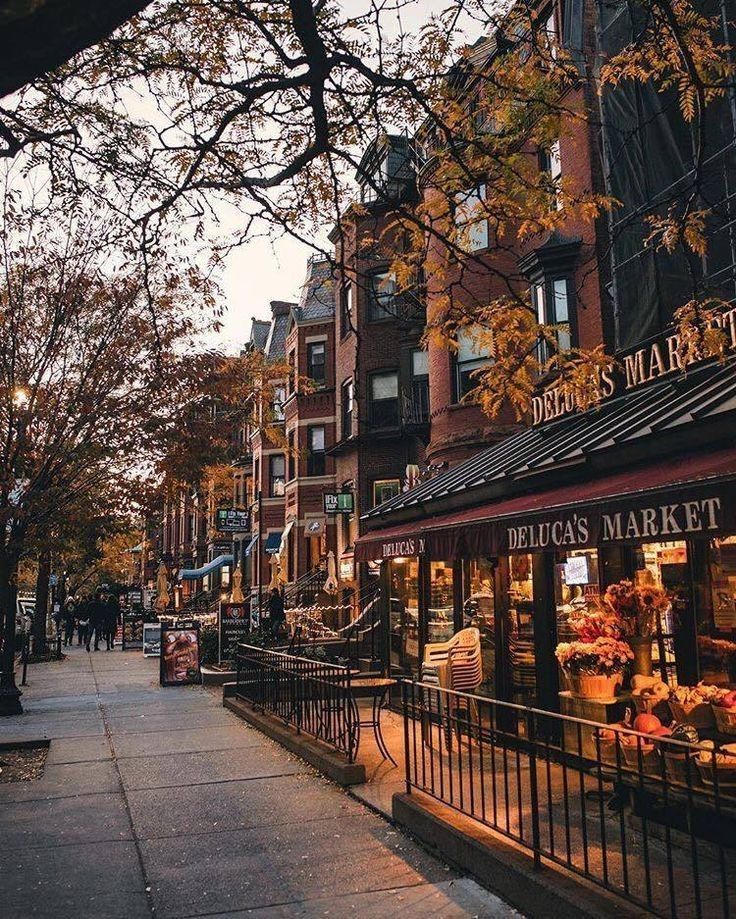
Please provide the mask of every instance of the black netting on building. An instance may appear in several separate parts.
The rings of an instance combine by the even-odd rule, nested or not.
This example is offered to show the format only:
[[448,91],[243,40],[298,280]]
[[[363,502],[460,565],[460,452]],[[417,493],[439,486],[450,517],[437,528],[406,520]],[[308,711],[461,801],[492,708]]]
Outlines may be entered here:
[[[706,141],[697,208],[713,210],[707,225],[709,244],[705,258],[692,257],[679,250],[672,255],[643,244],[651,229],[645,220],[648,214],[666,215],[671,204],[691,193],[696,173],[697,125],[684,122],[674,93],[657,93],[653,87],[629,81],[605,92],[602,102],[603,130],[607,166],[608,192],[623,203],[611,214],[612,250],[617,346],[622,349],[655,335],[671,323],[674,310],[692,298],[694,281],[699,294],[708,293],[730,300],[736,298],[736,90],[709,105],[705,114]],[[643,25],[643,7],[628,0],[597,0],[601,51],[605,59],[635,39]],[[721,24],[721,41],[736,45],[736,0],[713,0],[710,12]]]

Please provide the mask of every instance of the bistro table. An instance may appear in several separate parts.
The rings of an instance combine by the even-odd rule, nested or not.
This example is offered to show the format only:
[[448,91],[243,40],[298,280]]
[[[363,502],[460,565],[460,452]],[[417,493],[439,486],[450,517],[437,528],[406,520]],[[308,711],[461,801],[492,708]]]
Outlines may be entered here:
[[397,764],[387,747],[381,730],[381,712],[386,706],[386,701],[390,689],[398,684],[397,680],[389,678],[377,677],[357,678],[351,681],[351,693],[355,699],[366,698],[372,698],[371,720],[358,720],[358,727],[370,727],[373,731],[378,748],[384,760],[388,759],[396,766]]

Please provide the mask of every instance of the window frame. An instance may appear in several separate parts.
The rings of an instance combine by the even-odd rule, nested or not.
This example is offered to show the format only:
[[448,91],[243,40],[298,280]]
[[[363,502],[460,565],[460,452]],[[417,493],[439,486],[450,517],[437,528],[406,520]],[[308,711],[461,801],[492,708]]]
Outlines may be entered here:
[[[401,478],[396,477],[392,478],[374,479],[371,485],[372,509],[400,494],[402,489],[402,482]],[[377,499],[377,487],[382,486],[395,485],[396,485],[396,492],[390,496],[379,501]]]
[[[307,439],[307,448],[306,453],[307,457],[306,470],[307,477],[322,476],[326,474],[326,426],[323,424],[316,425],[309,425],[306,427]],[[313,444],[313,437],[315,432],[321,430],[322,434],[322,450],[315,450]]]
[[[354,428],[355,406],[355,391],[354,378],[350,377],[342,382],[340,394],[340,435],[343,440],[347,439],[353,435]],[[349,411],[345,411],[346,399],[345,400],[346,391],[349,392]],[[345,423],[349,421],[349,424]]]
[[340,322],[341,338],[345,337],[354,330],[353,326],[354,318],[354,299],[353,285],[351,281],[347,281],[342,286],[340,290]]
[[[561,346],[561,350],[568,350],[574,346],[577,338],[574,317],[573,280],[569,274],[556,272],[538,278],[530,284],[532,304],[538,323],[546,325],[567,325],[567,331],[558,330],[556,336],[559,344],[561,336],[567,336],[566,347]],[[556,286],[563,282],[565,286],[565,303],[567,315],[564,319],[558,318],[556,305],[558,301]],[[551,357],[553,353],[548,342],[540,336],[537,348],[537,358],[542,365]],[[542,297],[541,310],[538,298],[540,293]],[[549,308],[551,302],[554,306],[551,313]]]
[[[307,375],[314,383],[324,385],[327,383],[327,343],[324,339],[320,341],[307,342]],[[314,358],[314,353],[317,349],[321,349],[322,358],[321,363],[315,363]],[[315,375],[315,368],[321,368],[321,376]]]
[[[269,497],[278,498],[284,497],[286,480],[286,456],[282,453],[277,454],[270,454],[268,458],[268,469],[269,477],[268,481],[269,489]],[[282,471],[280,475],[274,472],[274,462],[281,459],[282,467]],[[281,482],[280,491],[276,488],[279,481]]]
[[467,239],[462,245],[467,251],[472,253],[487,250],[490,244],[490,229],[487,217],[470,225],[469,210],[475,210],[473,202],[481,203],[486,197],[487,188],[485,182],[481,182],[474,187],[457,193],[454,198],[454,208],[453,219],[456,230],[460,233],[467,232]]
[[[400,421],[400,375],[398,369],[385,369],[373,372],[369,376],[369,416],[371,428],[398,428]],[[396,381],[396,395],[389,398],[375,399],[374,394],[374,388],[376,380],[393,376]],[[377,420],[376,406],[387,403],[395,403],[395,410],[389,422],[382,419],[380,424]]]
[[[477,380],[472,380],[472,373],[477,370],[492,363],[494,359],[493,353],[473,358],[461,359],[460,354],[460,344],[458,340],[458,349],[454,355],[454,376],[455,398],[456,403],[461,403],[464,398],[472,393],[477,385]],[[458,339],[458,335],[467,332],[467,329],[463,328],[456,333],[456,340]],[[467,388],[463,383],[467,377]]]
[[[397,297],[396,290],[396,280],[394,272],[390,271],[388,267],[372,269],[367,275],[366,296],[366,321],[370,323],[384,322],[398,319]],[[391,293],[379,293],[375,283],[378,278],[384,279],[383,283],[390,282],[392,286]],[[383,304],[384,299],[388,303],[388,307]]]

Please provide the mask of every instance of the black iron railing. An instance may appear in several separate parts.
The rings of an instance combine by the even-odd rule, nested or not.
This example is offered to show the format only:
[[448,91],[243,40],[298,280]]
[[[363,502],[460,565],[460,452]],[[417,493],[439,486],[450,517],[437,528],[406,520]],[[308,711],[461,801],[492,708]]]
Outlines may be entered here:
[[736,771],[725,768],[716,750],[703,752],[693,745],[625,730],[613,731],[600,724],[408,681],[402,687],[407,792],[419,791],[483,823],[531,851],[536,866],[550,861],[661,917],[728,917],[736,914]]
[[277,717],[301,732],[311,735],[346,756],[349,762],[353,762],[359,745],[359,716],[356,702],[351,691],[351,673],[349,669],[336,664],[321,662],[247,645],[239,644],[237,658],[237,696],[257,709]]

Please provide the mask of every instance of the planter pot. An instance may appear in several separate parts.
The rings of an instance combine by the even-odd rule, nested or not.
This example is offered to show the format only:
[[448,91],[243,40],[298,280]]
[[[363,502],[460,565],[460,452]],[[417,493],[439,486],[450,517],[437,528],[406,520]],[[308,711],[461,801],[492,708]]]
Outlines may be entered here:
[[652,655],[652,640],[650,637],[630,636],[627,640],[634,654],[633,675],[653,676]]
[[609,676],[584,674],[576,675],[568,674],[567,677],[572,695],[578,698],[605,701],[615,699],[617,688],[622,684],[622,673],[616,673]]

